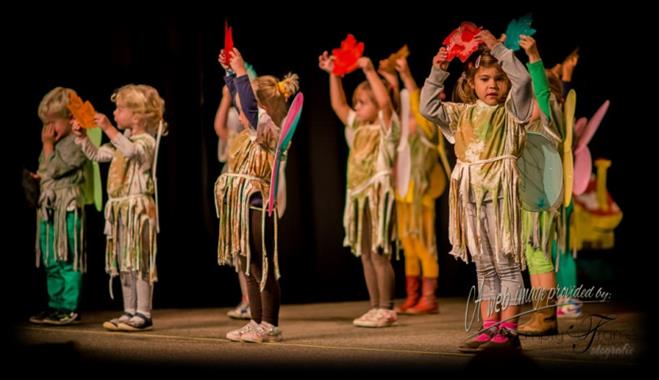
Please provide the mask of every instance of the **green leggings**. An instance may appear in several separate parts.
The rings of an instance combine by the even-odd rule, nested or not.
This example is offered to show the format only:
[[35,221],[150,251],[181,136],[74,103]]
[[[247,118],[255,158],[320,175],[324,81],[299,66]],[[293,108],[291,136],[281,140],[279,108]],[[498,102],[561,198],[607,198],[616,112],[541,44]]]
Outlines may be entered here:
[[47,277],[47,287],[49,298],[48,306],[52,309],[63,310],[63,309],[72,311],[77,310],[79,302],[82,279],[82,272],[74,270],[73,260],[74,256],[75,236],[80,234],[81,222],[80,218],[76,216],[76,212],[67,212],[66,220],[67,224],[67,233],[69,253],[67,261],[58,260],[54,250],[54,230],[53,223],[42,220],[40,222],[40,242],[43,262]]

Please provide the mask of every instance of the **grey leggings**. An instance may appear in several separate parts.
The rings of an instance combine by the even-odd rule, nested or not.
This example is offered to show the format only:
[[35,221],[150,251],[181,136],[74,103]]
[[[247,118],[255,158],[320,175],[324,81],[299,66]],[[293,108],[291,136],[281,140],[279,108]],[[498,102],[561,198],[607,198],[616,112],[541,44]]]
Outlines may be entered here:
[[[476,266],[478,285],[479,299],[487,301],[494,301],[500,294],[503,305],[520,305],[518,295],[524,286],[519,264],[514,262],[512,255],[499,254],[498,260],[494,257],[493,242],[496,225],[495,220],[495,210],[492,202],[484,202],[481,210],[480,221],[481,225],[479,234],[475,232],[476,222],[476,205],[470,202],[466,204],[467,217],[469,218],[467,236],[469,249]],[[479,237],[481,240],[480,251],[477,246]],[[473,253],[481,251],[481,254],[474,255]]]

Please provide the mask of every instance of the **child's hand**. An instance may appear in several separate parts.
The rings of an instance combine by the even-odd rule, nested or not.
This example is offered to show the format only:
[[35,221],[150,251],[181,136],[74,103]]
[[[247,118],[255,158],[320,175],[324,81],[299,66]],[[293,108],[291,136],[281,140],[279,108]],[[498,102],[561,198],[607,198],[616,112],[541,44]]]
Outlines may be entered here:
[[491,50],[494,46],[501,42],[500,41],[496,39],[494,35],[488,30],[484,29],[479,32],[474,38],[478,41],[479,41],[485,44],[487,48]]
[[375,70],[372,62],[370,58],[366,57],[362,56],[364,57],[359,58],[357,62],[358,67],[360,67],[364,72],[365,73],[374,72]]
[[76,137],[81,138],[86,136],[86,131],[85,129],[81,127],[80,123],[76,120],[74,119],[72,122],[72,132]]
[[392,88],[398,88],[399,83],[398,78],[394,69],[394,68],[389,65],[387,60],[380,60],[378,72],[386,81]]
[[541,60],[540,56],[535,39],[529,36],[524,35],[520,35],[519,39],[520,41],[520,45],[524,50],[529,58],[530,63],[536,62]]
[[410,71],[408,63],[406,58],[399,58],[397,59],[396,59],[394,68],[401,74],[405,74],[410,73]]
[[236,76],[241,76],[246,75],[245,63],[239,51],[234,47],[232,51],[232,56],[230,60],[230,66],[232,70],[236,73]]
[[437,69],[440,69],[446,71],[448,68],[449,62],[447,61],[448,57],[448,53],[446,47],[442,46],[439,50],[437,54],[433,57],[433,67]]
[[333,56],[329,56],[328,52],[324,50],[323,54],[320,55],[318,59],[319,64],[319,68],[324,71],[331,74],[334,67],[334,61],[335,57]]
[[111,123],[108,119],[106,115],[100,113],[96,113],[94,118],[96,123],[104,132],[113,127]]
[[53,145],[57,140],[55,128],[50,124],[48,124],[43,127],[41,135],[41,139],[43,144],[46,145]]
[[225,53],[224,55],[224,50],[223,48],[220,52],[220,53],[218,56],[218,61],[224,70],[227,71],[231,68],[224,63],[226,58]]

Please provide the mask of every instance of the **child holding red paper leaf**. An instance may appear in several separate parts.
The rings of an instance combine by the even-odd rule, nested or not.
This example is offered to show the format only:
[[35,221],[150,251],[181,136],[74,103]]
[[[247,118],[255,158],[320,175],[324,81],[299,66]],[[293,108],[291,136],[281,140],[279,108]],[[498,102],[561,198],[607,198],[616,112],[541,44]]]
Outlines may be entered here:
[[219,221],[218,262],[223,265],[234,265],[238,259],[241,267],[245,270],[251,315],[251,321],[242,328],[228,332],[226,336],[228,340],[257,343],[282,341],[283,337],[279,326],[280,291],[278,282],[279,274],[277,243],[277,204],[273,216],[268,216],[267,209],[272,201],[269,197],[273,169],[276,165],[275,154],[279,146],[281,128],[288,118],[286,102],[299,88],[297,75],[291,73],[281,81],[272,76],[261,76],[250,82],[243,58],[234,46],[228,66],[224,51],[220,54],[219,61],[227,73],[224,79],[239,112],[239,118],[244,128],[236,137],[229,152],[228,169],[218,179],[215,185],[216,205]]
[[[524,245],[521,240],[521,209],[518,194],[519,173],[516,164],[525,140],[525,128],[531,116],[533,100],[530,76],[522,63],[487,30],[482,30],[473,36],[473,42],[487,46],[474,60],[469,62],[461,79],[456,86],[462,103],[442,102],[439,97],[448,76],[449,50],[442,46],[434,58],[432,70],[421,91],[421,113],[438,126],[448,141],[455,144],[457,162],[451,177],[449,205],[449,238],[452,245],[451,255],[468,262],[469,254],[476,265],[480,309],[484,327],[476,337],[464,343],[459,349],[464,352],[506,347],[518,349],[520,345],[516,330],[523,279],[520,271],[524,266]],[[502,306],[493,302],[499,297],[503,298]]]
[[[353,54],[345,54],[344,49],[331,56],[325,51],[319,58],[319,67],[330,75],[330,94],[332,108],[345,126],[345,134],[350,151],[348,159],[346,201],[343,220],[345,231],[344,246],[350,247],[353,254],[361,259],[369,295],[371,309],[352,322],[357,327],[387,327],[397,322],[397,313],[393,310],[394,288],[394,272],[390,261],[393,251],[392,244],[396,237],[394,210],[395,203],[392,173],[399,136],[399,122],[384,84],[377,74],[370,59],[364,56],[355,60],[356,66],[361,68],[367,80],[358,85],[352,96],[353,109],[347,103],[340,76],[346,72],[343,67],[351,68],[354,64],[346,64],[345,56],[355,57],[363,52],[363,44],[350,43],[354,46]],[[341,48],[347,48],[349,44],[343,43]]]

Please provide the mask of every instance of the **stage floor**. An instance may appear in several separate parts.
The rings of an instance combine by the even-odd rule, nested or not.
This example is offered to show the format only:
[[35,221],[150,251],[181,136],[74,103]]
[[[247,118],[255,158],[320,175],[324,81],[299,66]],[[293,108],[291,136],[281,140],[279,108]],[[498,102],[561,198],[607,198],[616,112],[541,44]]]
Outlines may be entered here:
[[234,343],[225,339],[225,333],[246,323],[226,317],[227,308],[203,309],[157,309],[153,312],[154,330],[135,333],[109,332],[101,327],[102,322],[118,315],[120,311],[83,312],[81,322],[71,326],[53,327],[20,323],[15,330],[19,344],[18,355],[36,358],[32,363],[38,364],[40,359],[55,360],[62,358],[82,364],[100,364],[111,363],[135,367],[228,369],[259,368],[303,369],[352,369],[356,368],[393,369],[438,369],[461,370],[489,363],[500,363],[502,359],[514,361],[519,365],[544,368],[631,369],[637,367],[644,352],[643,341],[645,321],[642,315],[611,304],[586,304],[581,319],[559,319],[560,335],[541,338],[522,337],[523,354],[500,357],[459,353],[456,348],[465,338],[465,298],[442,298],[440,302],[440,314],[417,316],[399,315],[397,326],[376,329],[353,327],[352,320],[367,310],[367,302],[351,302],[293,305],[282,305],[279,323],[284,336],[283,342],[267,344]]

